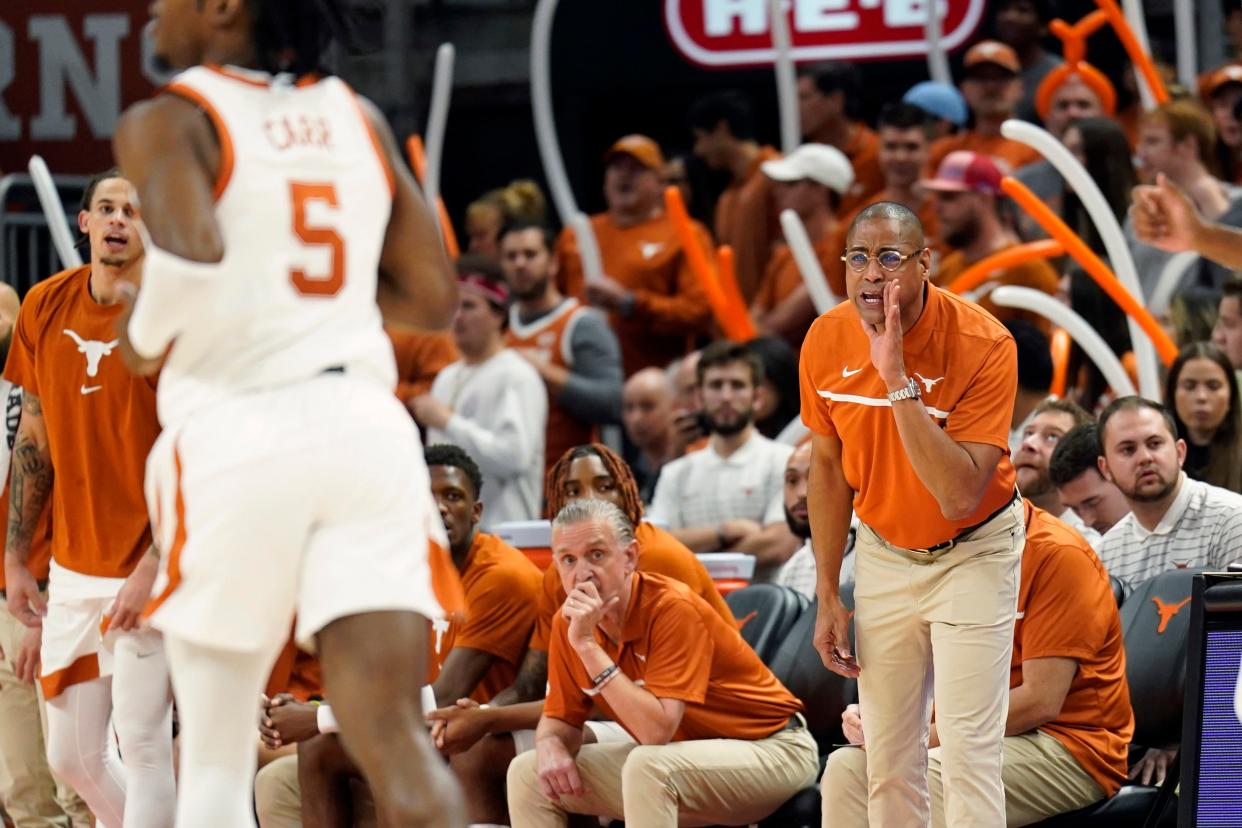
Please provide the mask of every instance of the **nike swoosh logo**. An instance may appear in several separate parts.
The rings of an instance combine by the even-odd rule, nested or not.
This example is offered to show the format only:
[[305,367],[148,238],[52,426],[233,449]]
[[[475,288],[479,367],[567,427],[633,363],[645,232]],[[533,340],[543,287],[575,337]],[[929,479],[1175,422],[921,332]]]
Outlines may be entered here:
[[81,395],[88,395],[102,389],[102,386],[90,386],[82,385],[80,388]]
[[842,378],[847,378],[856,374],[862,371],[863,369],[848,370],[848,367],[843,367],[842,374]]

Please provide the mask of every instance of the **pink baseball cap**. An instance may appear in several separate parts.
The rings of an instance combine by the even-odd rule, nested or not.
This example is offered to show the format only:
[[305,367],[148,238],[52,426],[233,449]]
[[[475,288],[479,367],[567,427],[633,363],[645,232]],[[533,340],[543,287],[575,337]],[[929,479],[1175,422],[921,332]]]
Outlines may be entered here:
[[1002,174],[997,166],[988,156],[970,151],[960,150],[948,154],[942,161],[934,178],[921,181],[921,186],[928,190],[947,192],[974,192],[996,195],[1000,195]]

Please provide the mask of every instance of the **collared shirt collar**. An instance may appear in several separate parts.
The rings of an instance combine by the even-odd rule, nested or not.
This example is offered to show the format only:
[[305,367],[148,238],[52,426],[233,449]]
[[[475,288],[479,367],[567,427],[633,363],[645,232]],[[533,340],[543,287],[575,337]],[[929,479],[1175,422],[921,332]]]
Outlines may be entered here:
[[940,308],[940,304],[944,301],[940,296],[940,290],[929,281],[924,281],[924,304],[923,311],[910,330],[903,335],[903,350],[907,352],[920,352],[927,344],[936,326]]

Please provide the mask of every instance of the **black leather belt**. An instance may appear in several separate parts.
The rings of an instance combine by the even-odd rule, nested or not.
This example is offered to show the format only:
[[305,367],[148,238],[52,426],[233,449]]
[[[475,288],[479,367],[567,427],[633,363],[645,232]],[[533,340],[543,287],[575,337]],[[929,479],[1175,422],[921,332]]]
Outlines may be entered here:
[[781,729],[782,731],[799,729],[805,727],[805,722],[800,714],[794,714],[789,719],[783,728]]
[[961,530],[952,538],[928,548],[909,550],[911,551],[926,554],[930,554],[950,548],[997,517],[1009,508],[1020,496],[1016,490],[1013,496],[1009,499],[999,508],[982,520]]

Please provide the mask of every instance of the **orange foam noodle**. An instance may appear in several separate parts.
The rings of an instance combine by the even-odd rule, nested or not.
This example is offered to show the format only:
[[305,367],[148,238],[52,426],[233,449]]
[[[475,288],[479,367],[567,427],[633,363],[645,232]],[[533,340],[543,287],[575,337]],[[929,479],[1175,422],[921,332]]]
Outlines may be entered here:
[[[456,259],[460,254],[460,247],[448,212],[442,198],[437,195],[436,200],[436,211],[446,251],[451,258]],[[406,140],[406,150],[408,159],[417,179],[421,185],[425,178],[426,168],[425,148],[421,136],[412,133]]]
[[717,249],[717,273],[719,284],[724,292],[733,322],[738,326],[738,332],[744,334],[739,338],[744,341],[754,338],[757,334],[753,321],[742,297],[736,278],[735,255],[731,246],[723,245]]
[[704,292],[713,313],[725,334],[730,340],[743,341],[748,338],[745,326],[741,326],[718,279],[714,267],[694,232],[692,224],[678,188],[672,186],[665,188],[665,205],[690,268]]
[[1071,348],[1072,340],[1068,332],[1061,328],[1056,328],[1053,333],[1051,343],[1051,354],[1053,366],[1053,378],[1049,392],[1054,396],[1062,399],[1065,395],[1068,383],[1068,359]]
[[960,295],[979,287],[995,271],[1010,268],[1028,261],[1056,257],[1064,254],[1065,250],[1061,243],[1053,239],[1044,239],[1005,249],[989,255],[970,266],[948,286],[948,290]]
[[1142,48],[1115,0],[1096,0],[1097,6],[1104,12],[1131,60],[1140,71],[1158,104],[1163,104],[1169,100],[1169,94],[1150,57]]
[[1155,319],[1120,282],[1097,255],[1049,208],[1023,184],[1010,176],[1002,178],[1002,190],[1033,218],[1054,239],[1061,243],[1067,252],[1126,314],[1135,320],[1152,341],[1161,360],[1168,366],[1177,356],[1177,347]]

